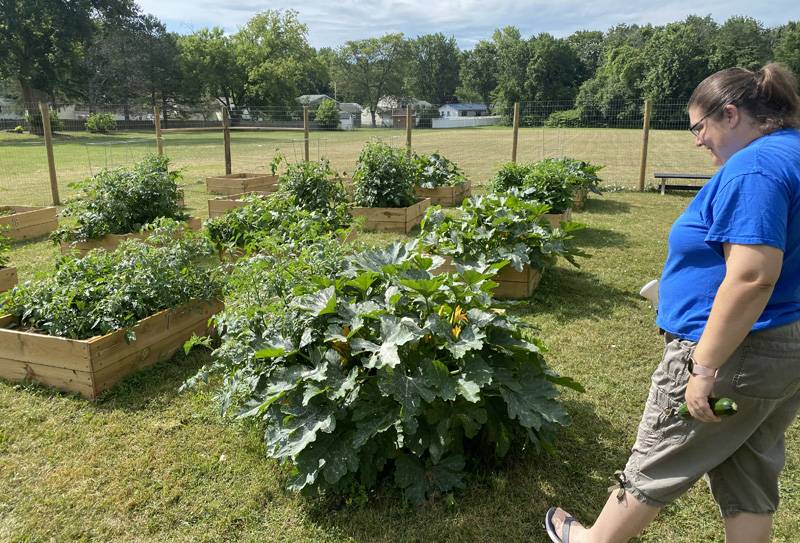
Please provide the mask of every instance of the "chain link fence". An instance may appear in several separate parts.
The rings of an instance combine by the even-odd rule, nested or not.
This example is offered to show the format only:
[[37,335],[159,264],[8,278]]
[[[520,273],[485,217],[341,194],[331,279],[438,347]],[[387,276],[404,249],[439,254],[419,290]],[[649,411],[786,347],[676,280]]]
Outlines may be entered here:
[[[398,147],[407,145],[406,123],[410,119],[412,151],[419,153],[439,152],[458,164],[478,187],[488,181],[501,164],[512,159],[514,105],[489,110],[481,104],[433,104],[417,101],[407,104],[381,104],[371,110],[354,104],[339,104],[339,118],[317,118],[315,104],[309,105],[308,158],[330,160],[334,170],[351,174],[361,150],[367,141],[380,140]],[[227,112],[232,172],[267,172],[276,154],[293,163],[305,157],[304,107],[249,106],[225,109],[217,101],[197,106],[160,105],[159,112],[163,149],[174,167],[183,169],[186,191],[204,193],[204,177],[225,173],[225,150],[223,128]],[[566,155],[604,165],[601,172],[605,185],[638,189],[643,139],[644,104],[627,103],[603,104],[560,102],[521,102],[516,156],[519,163]],[[156,151],[155,108],[118,105],[92,106],[73,104],[51,106],[52,137],[59,189],[63,199],[71,195],[69,184],[106,169],[129,165]],[[38,106],[17,106],[0,110],[0,205],[45,205],[51,203],[47,158]],[[697,148],[689,131],[685,104],[654,102],[652,108],[645,185],[654,186],[654,171],[713,173],[708,154]],[[102,117],[105,124],[95,122]]]

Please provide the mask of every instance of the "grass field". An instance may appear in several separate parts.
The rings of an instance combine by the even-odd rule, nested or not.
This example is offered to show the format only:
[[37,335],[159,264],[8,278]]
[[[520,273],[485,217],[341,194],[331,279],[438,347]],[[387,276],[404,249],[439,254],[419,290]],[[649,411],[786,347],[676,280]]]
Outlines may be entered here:
[[[625,129],[590,129],[522,128],[519,135],[518,160],[523,161],[566,155],[606,165],[602,173],[606,184],[634,187],[638,184],[642,138],[641,130]],[[69,196],[68,183],[87,177],[103,168],[126,165],[155,150],[155,139],[152,133],[130,132],[106,136],[83,133],[65,133],[55,138],[54,153],[62,197]],[[439,151],[462,167],[475,183],[481,184],[491,177],[501,163],[511,159],[512,131],[504,126],[464,129],[417,130],[412,134],[414,151],[425,153]],[[51,202],[46,154],[40,137],[0,132],[0,204],[44,205]],[[224,152],[221,132],[165,134],[165,151],[175,166],[184,168],[187,192],[204,193],[203,177],[224,173]],[[232,162],[234,171],[266,171],[277,148],[292,162],[303,158],[302,132],[239,132],[232,135]],[[362,129],[350,132],[315,132],[311,133],[310,152],[312,158],[327,157],[338,171],[352,172],[363,143],[377,137],[397,146],[405,146],[405,133],[399,130],[381,129]],[[659,170],[699,172],[711,172],[708,155],[693,147],[689,131],[651,131],[646,183],[653,183],[652,172]]]
[[[21,542],[69,541],[192,542],[484,542],[547,542],[541,520],[549,505],[560,504],[583,519],[593,519],[605,501],[609,475],[624,465],[646,396],[650,373],[659,361],[661,341],[654,328],[652,308],[636,294],[641,284],[658,275],[666,253],[666,238],[670,224],[687,205],[689,196],[613,191],[589,200],[585,211],[574,216],[589,227],[577,236],[590,256],[578,270],[563,264],[547,272],[534,296],[510,309],[531,324],[549,347],[546,358],[555,369],[582,382],[587,390],[585,394],[567,393],[564,399],[574,423],[560,434],[554,456],[517,453],[500,466],[492,466],[475,475],[453,501],[441,500],[421,508],[405,507],[394,494],[379,493],[364,507],[348,507],[331,501],[306,499],[283,491],[287,469],[265,458],[261,436],[256,427],[221,420],[211,387],[179,395],[176,388],[204,362],[206,354],[182,355],[126,380],[95,403],[36,387],[0,383],[0,541]],[[640,541],[685,543],[722,541],[722,524],[707,488],[701,483],[664,511]],[[774,542],[794,543],[800,530],[800,426],[796,422],[787,436],[788,452],[782,480],[783,503],[775,519]],[[168,142],[167,151],[194,173],[217,167],[220,148],[206,135]],[[57,251],[45,241],[15,244],[12,260],[24,280],[51,271]],[[188,201],[199,213],[205,201],[201,185],[194,185]],[[358,134],[345,134],[337,148],[359,149]],[[501,147],[503,131],[473,131]],[[270,150],[269,138],[254,138],[250,145]],[[207,141],[208,158],[197,151],[200,141]],[[469,167],[492,169],[476,159]],[[463,130],[465,141],[474,133]]]

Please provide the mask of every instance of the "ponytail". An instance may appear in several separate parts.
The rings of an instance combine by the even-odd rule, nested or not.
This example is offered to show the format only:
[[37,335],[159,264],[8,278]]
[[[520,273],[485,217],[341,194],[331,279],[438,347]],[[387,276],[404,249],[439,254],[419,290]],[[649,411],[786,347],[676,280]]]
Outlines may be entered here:
[[800,98],[797,92],[797,82],[791,71],[779,64],[771,63],[754,72],[740,68],[731,68],[719,71],[703,80],[697,87],[690,98],[688,106],[700,108],[704,112],[708,112],[731,103],[742,109],[758,122],[760,131],[765,134],[782,128],[796,128],[800,126]]

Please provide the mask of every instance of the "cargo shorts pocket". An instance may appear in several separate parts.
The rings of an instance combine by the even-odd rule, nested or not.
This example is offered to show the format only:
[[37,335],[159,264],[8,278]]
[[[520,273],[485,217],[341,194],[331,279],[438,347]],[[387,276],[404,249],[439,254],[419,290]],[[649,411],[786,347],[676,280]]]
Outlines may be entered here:
[[746,342],[738,358],[732,384],[736,393],[750,398],[770,400],[778,400],[789,396],[797,392],[800,387],[800,344],[792,342],[775,342],[759,340],[751,340]]

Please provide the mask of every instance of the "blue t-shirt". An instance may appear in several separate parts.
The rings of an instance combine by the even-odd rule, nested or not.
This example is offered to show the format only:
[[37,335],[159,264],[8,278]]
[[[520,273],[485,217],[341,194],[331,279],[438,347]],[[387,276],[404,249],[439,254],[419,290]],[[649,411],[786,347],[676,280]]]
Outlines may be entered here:
[[659,284],[659,308],[657,322],[662,329],[684,339],[699,340],[708,319],[714,298],[726,272],[722,243],[768,245],[784,251],[782,272],[767,306],[752,328],[758,330],[779,326],[800,320],[800,132],[794,129],[783,129],[758,138],[732,156],[699,192],[682,215],[673,223],[668,242],[668,255]]

